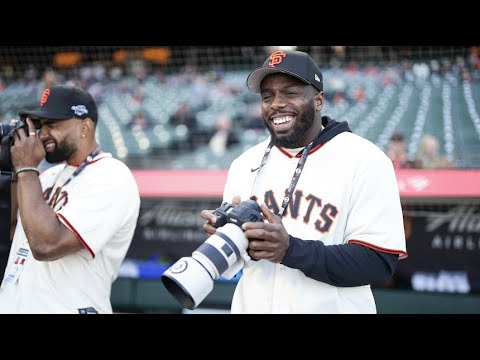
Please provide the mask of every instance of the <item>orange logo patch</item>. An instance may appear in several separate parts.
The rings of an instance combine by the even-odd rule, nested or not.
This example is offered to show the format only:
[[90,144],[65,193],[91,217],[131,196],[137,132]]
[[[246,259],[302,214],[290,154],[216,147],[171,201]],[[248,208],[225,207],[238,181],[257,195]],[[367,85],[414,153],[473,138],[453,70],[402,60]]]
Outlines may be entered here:
[[50,94],[50,89],[45,89],[42,96],[40,104],[40,106],[42,106],[46,103],[48,98]]
[[284,57],[286,57],[287,54],[285,52],[281,51],[278,51],[271,54],[270,59],[269,65],[270,67],[274,67],[282,62]]

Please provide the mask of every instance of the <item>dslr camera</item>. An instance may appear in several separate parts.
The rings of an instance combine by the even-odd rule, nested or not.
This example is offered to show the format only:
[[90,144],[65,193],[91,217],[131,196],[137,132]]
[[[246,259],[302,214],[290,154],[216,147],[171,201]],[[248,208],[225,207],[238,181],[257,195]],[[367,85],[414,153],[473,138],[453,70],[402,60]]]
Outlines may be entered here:
[[222,276],[226,279],[231,279],[242,269],[247,261],[251,260],[247,251],[249,243],[241,227],[245,222],[262,222],[264,217],[257,202],[253,200],[246,200],[235,206],[226,202],[214,211],[216,218],[215,226],[218,230],[193,252],[191,257],[182,257],[164,272],[161,277],[163,283],[167,290],[186,308],[192,310],[198,306],[213,289],[214,281]]
[[[16,131],[22,128],[25,130],[27,136],[29,136],[28,128],[25,116],[21,116],[19,120],[14,124],[0,124],[0,171],[4,172],[5,171],[12,172],[13,168],[11,162],[10,153],[10,149],[13,144],[13,138],[15,131]],[[35,121],[36,128],[38,126]]]

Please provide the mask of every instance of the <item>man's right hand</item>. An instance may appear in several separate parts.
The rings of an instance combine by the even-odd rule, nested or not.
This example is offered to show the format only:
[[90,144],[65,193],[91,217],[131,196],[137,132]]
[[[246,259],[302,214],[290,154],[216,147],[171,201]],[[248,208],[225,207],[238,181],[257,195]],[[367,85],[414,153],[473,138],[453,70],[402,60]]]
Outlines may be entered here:
[[[214,210],[202,210],[200,215],[203,220],[205,220],[205,224],[203,225],[202,230],[206,233],[210,235],[212,235],[216,232],[217,228],[212,225],[215,224],[216,218],[215,213],[214,215]],[[235,195],[232,200],[231,204],[235,206],[241,203],[241,198],[239,195]]]

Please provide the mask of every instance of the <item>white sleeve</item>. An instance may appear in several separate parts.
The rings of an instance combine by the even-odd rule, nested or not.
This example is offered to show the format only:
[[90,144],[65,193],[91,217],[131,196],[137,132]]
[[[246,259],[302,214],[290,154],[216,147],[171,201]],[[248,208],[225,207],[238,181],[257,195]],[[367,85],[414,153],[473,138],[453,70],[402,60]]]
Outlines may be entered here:
[[392,162],[382,153],[360,164],[356,172],[354,180],[350,210],[345,232],[347,242],[360,244],[382,252],[397,254],[402,258],[407,257],[402,208],[401,207],[399,191]]
[[131,224],[138,218],[140,199],[137,185],[132,174],[128,168],[114,163],[109,160],[101,160],[96,168],[79,174],[78,182],[69,196],[69,202],[56,214],[59,218],[77,237],[81,241],[92,257],[103,248],[106,242],[112,239],[126,237],[121,231],[131,231]]

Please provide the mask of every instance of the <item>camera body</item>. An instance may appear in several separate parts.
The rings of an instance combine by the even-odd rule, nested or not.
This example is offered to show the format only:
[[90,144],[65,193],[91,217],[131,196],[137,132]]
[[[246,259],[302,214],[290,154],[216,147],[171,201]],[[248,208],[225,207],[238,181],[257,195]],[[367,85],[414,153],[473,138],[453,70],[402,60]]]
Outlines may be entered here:
[[[27,136],[29,136],[28,127],[27,123],[26,122],[26,116],[22,115],[24,116],[20,116],[20,119],[18,120],[13,124],[0,124],[0,142],[4,137],[8,137],[11,140],[13,140],[13,136],[14,132],[22,128],[24,129]],[[35,126],[36,130],[40,128],[40,124],[38,121],[34,121]],[[14,121],[16,120],[11,120]]]
[[263,221],[264,217],[258,204],[253,200],[247,200],[235,206],[225,202],[214,211],[216,218],[215,226],[218,230],[193,252],[191,257],[182,257],[162,274],[161,279],[166,288],[185,308],[192,310],[200,304],[213,289],[214,281],[221,276],[227,279],[233,278],[244,266],[246,261],[251,260],[247,252],[249,241],[240,227],[246,222],[258,222]]
[[213,225],[217,228],[219,228],[229,223],[235,224],[240,227],[246,222],[256,222],[263,221],[264,217],[257,203],[253,200],[247,200],[242,202],[236,206],[234,206],[226,202],[223,203],[219,208],[215,209],[214,213],[216,217],[216,221]]
[[13,136],[16,131],[22,128],[24,129],[27,136],[29,136],[27,125],[24,117],[22,117],[14,124],[0,124],[0,171],[6,171],[13,172],[13,167],[11,163],[10,149],[13,144]]

